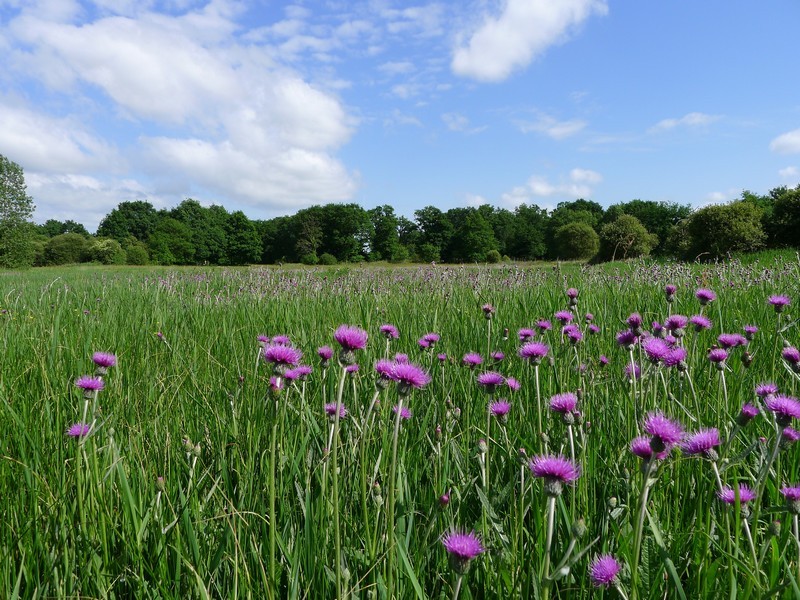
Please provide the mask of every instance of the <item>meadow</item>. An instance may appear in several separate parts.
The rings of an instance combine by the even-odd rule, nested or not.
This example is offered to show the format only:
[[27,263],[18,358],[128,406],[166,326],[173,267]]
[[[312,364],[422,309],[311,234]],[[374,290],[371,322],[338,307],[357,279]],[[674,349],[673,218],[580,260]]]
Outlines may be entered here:
[[59,268],[0,274],[0,597],[7,598],[800,598],[800,473],[798,380],[800,367],[798,320],[800,261],[793,253],[708,265],[637,261],[620,265],[431,266],[396,268]]

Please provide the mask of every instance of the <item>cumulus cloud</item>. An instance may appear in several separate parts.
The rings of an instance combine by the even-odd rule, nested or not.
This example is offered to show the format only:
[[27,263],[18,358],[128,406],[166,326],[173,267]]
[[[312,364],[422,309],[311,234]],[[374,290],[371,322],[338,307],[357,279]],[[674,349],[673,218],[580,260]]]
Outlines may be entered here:
[[689,128],[706,126],[722,118],[717,115],[713,115],[697,112],[691,112],[679,118],[669,118],[660,121],[647,130],[651,133],[657,133],[671,130],[680,127],[685,127]]
[[779,176],[784,179],[797,179],[800,175],[800,170],[795,166],[789,166],[779,170]]
[[770,150],[777,153],[783,154],[800,153],[800,129],[796,129],[780,135],[770,142]]
[[586,126],[586,122],[581,120],[576,119],[560,121],[549,115],[544,114],[540,114],[535,122],[525,121],[519,122],[520,130],[524,133],[528,133],[532,132],[544,134],[553,139],[557,140],[561,140],[574,135],[583,130]]
[[601,174],[592,170],[580,168],[573,168],[567,176],[562,176],[558,181],[554,182],[542,175],[535,174],[530,177],[525,185],[516,186],[509,191],[501,195],[501,204],[514,207],[524,203],[529,204],[533,203],[548,209],[552,207],[550,202],[542,206],[541,199],[564,200],[575,200],[579,198],[587,198],[592,195],[594,186],[602,182],[603,178]]
[[608,10],[605,0],[560,0],[556,2],[549,0],[506,0],[500,15],[486,15],[474,30],[460,36],[452,57],[451,68],[458,75],[482,81],[495,82],[505,80],[513,71],[525,67],[553,45],[565,41],[573,30],[593,15],[606,15]]

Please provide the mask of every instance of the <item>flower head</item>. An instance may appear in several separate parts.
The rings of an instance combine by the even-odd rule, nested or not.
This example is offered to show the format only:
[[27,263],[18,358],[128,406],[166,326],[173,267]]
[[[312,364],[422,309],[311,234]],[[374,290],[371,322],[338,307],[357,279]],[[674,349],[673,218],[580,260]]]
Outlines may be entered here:
[[716,299],[716,295],[713,291],[709,289],[701,288],[696,291],[695,296],[699,300],[701,305],[706,305]]
[[558,394],[551,397],[549,402],[549,406],[552,411],[563,414],[574,413],[576,409],[578,399],[576,394],[569,392]]
[[780,491],[784,497],[789,511],[796,515],[800,514],[800,486],[784,486]]
[[673,333],[676,337],[680,337],[683,333],[688,323],[687,317],[677,314],[668,316],[664,323],[664,328]]
[[763,382],[765,383],[758,384],[755,388],[755,392],[757,396],[761,398],[765,398],[772,395],[777,394],[779,390],[777,384],[770,382]]
[[[725,486],[723,489],[717,492],[718,499],[727,504],[734,504],[736,501],[736,490],[729,486]],[[746,484],[739,484],[738,488],[740,504],[744,504],[755,499],[756,495],[754,491]]]
[[686,365],[687,350],[682,347],[676,347],[667,351],[662,360],[665,367],[676,367],[680,370],[685,369]]
[[549,348],[546,344],[539,342],[527,342],[519,349],[518,354],[521,358],[525,359],[536,365],[540,364],[543,358],[548,354]]
[[625,376],[628,380],[632,380],[634,378],[637,380],[639,380],[641,376],[641,366],[637,363],[632,363],[628,362],[625,366],[623,371]]
[[568,288],[566,292],[567,297],[571,300],[577,299],[579,292],[576,288]]
[[664,289],[665,293],[666,296],[669,301],[671,301],[677,290],[676,286],[671,284],[667,284]]
[[664,359],[670,351],[670,347],[666,341],[660,338],[650,337],[645,340],[642,344],[642,348],[644,349],[645,353],[650,361],[655,364]]
[[790,346],[783,349],[781,353],[783,359],[793,367],[793,368],[800,364],[800,350],[794,347]]
[[666,449],[654,454],[651,445],[651,439],[647,436],[638,436],[631,441],[630,446],[631,453],[645,461],[651,460],[654,456],[659,460],[664,460],[669,454],[670,448]]
[[729,334],[723,333],[718,336],[718,342],[721,347],[725,349],[728,349],[740,346],[744,346],[748,344],[748,342],[744,336],[738,333]]
[[548,456],[536,456],[530,461],[528,466],[534,476],[539,478],[543,478],[545,483],[545,493],[550,496],[557,496],[561,494],[564,484],[573,482],[579,478],[580,474],[580,468],[572,463],[570,460],[562,456],[546,455]]
[[717,458],[717,454],[716,449],[721,443],[718,429],[714,428],[700,430],[688,436],[681,444],[681,448],[686,455],[697,455],[714,460]]
[[742,407],[739,414],[736,419],[736,423],[741,427],[743,427],[749,423],[753,419],[758,415],[759,411],[758,407],[748,403],[745,403]]
[[324,363],[325,362],[330,361],[333,355],[333,349],[326,345],[318,348],[317,353]]
[[746,339],[751,340],[753,339],[755,335],[758,331],[758,327],[754,325],[746,325],[742,328],[745,332]]
[[483,313],[485,318],[488,320],[492,319],[494,315],[496,309],[494,308],[492,304],[487,303],[482,306],[481,309]]
[[365,349],[368,338],[367,332],[357,327],[346,325],[340,325],[334,333],[334,338],[340,345],[343,351],[348,352]]
[[464,355],[462,359],[462,363],[469,368],[473,369],[479,365],[483,363],[483,358],[477,353],[472,352]]
[[93,362],[97,367],[107,369],[107,368],[115,366],[117,362],[117,356],[111,353],[99,352],[95,352],[92,357]]
[[782,295],[773,295],[768,298],[768,303],[773,306],[776,313],[784,312],[783,311],[785,307],[791,304],[791,300],[788,296]]
[[275,344],[273,343],[264,347],[263,352],[264,359],[268,362],[272,364],[277,371],[283,372],[297,365],[300,361],[303,353],[299,350],[290,346]]
[[280,345],[289,346],[291,345],[291,341],[288,335],[281,334],[279,335],[273,336],[271,342],[276,345]]
[[102,391],[104,388],[104,383],[102,379],[98,377],[88,376],[80,376],[75,382],[75,386],[81,389],[86,393],[90,393]]
[[[324,408],[325,412],[331,420],[334,420],[336,416],[337,403],[333,402],[334,403],[325,403]],[[339,418],[342,419],[346,418],[348,412],[344,404],[339,404]]]
[[504,385],[506,381],[505,377],[496,372],[489,371],[489,372],[482,373],[477,376],[477,383],[484,388],[486,392],[492,394],[498,386]]
[[643,319],[639,313],[634,312],[630,314],[626,320],[626,322],[631,330],[640,330],[643,323]]
[[398,384],[398,392],[402,395],[407,395],[413,389],[419,389],[428,384],[431,380],[430,376],[420,367],[412,363],[396,363],[393,368],[392,377]]
[[708,358],[711,363],[716,365],[719,369],[723,369],[725,362],[728,358],[728,353],[725,349],[721,348],[712,348],[708,353]]
[[505,418],[510,411],[511,405],[506,399],[500,399],[489,404],[489,413],[493,416],[501,419]]
[[419,346],[424,349],[433,348],[438,341],[440,341],[440,336],[436,333],[431,332],[425,334],[418,341]]
[[397,415],[399,410],[399,415],[402,420],[409,420],[413,416],[411,410],[405,406],[395,405],[391,410]]
[[508,377],[510,378],[506,378],[506,384],[511,392],[516,392],[521,389],[521,385],[517,379],[512,377]]
[[590,579],[593,585],[597,587],[609,587],[615,580],[621,568],[619,561],[610,554],[605,554],[597,557],[590,563],[589,570]]
[[526,342],[535,336],[535,330],[528,328],[521,328],[518,332],[518,337],[521,342]]
[[379,331],[388,339],[399,339],[399,333],[398,329],[394,325],[388,324],[384,324],[380,326]]
[[468,533],[455,531],[443,536],[442,543],[450,558],[451,567],[459,574],[465,573],[468,568],[471,561],[485,551],[480,539],[474,531]]
[[711,329],[713,325],[712,321],[707,317],[703,315],[694,315],[689,318],[689,323],[694,327],[695,331],[699,332],[705,330]]
[[681,441],[683,431],[681,426],[678,422],[670,420],[662,412],[651,412],[647,416],[644,422],[644,431],[651,436],[651,446],[654,452],[658,453],[677,444]]
[[792,419],[800,419],[800,403],[796,398],[786,395],[777,395],[767,396],[764,400],[764,404],[768,410],[774,413],[778,424],[784,427],[788,426]]
[[618,345],[629,351],[633,350],[638,341],[638,337],[635,332],[629,329],[619,332],[616,336],[616,340]]
[[75,438],[81,438],[85,436],[89,433],[91,426],[85,423],[75,423],[68,427],[65,433],[67,436]]
[[552,329],[552,326],[549,320],[537,320],[536,325],[537,329],[542,333],[543,333]]
[[574,318],[573,312],[568,311],[557,311],[554,316],[563,326],[571,322]]

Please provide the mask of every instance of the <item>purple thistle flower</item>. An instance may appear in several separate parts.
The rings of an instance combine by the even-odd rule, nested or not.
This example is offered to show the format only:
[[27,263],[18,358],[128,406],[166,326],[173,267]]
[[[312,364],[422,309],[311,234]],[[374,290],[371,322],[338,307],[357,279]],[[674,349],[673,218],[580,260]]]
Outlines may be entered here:
[[764,398],[764,403],[767,409],[774,413],[778,424],[784,427],[788,426],[792,419],[800,419],[800,403],[797,399],[787,395],[771,395]]
[[542,359],[548,354],[549,348],[546,344],[539,342],[528,342],[519,349],[518,354],[521,358],[525,359],[536,365],[540,364]]
[[651,436],[651,446],[654,452],[658,453],[677,444],[681,441],[683,431],[681,426],[678,422],[670,420],[662,412],[650,412],[647,416],[644,422],[644,431]]
[[483,363],[483,358],[477,353],[472,352],[464,355],[462,359],[462,364],[468,367],[472,369]]
[[730,334],[723,333],[718,336],[718,342],[721,347],[725,349],[728,349],[740,346],[745,346],[748,342],[744,336],[740,334],[736,333]]
[[80,376],[75,382],[75,386],[81,389],[86,393],[98,392],[104,390],[104,383],[102,379],[98,377],[88,376]]
[[439,361],[440,362],[444,363],[447,359],[447,354],[445,353],[439,353],[438,355],[437,353],[437,358]]
[[402,395],[407,395],[413,389],[419,389],[428,384],[431,380],[430,376],[420,367],[411,363],[399,363],[394,365],[392,377],[398,384],[398,392]]
[[[440,338],[439,334],[432,332],[424,334],[419,343],[422,346],[425,348],[430,348],[434,347],[436,343],[440,342]],[[423,346],[423,341],[425,345]]]
[[665,337],[666,331],[663,325],[656,321],[653,321],[651,325],[652,331],[653,336],[661,338]]
[[631,351],[638,342],[638,336],[633,331],[628,329],[620,332],[616,335],[616,340],[618,345],[624,348],[628,351]]
[[570,323],[574,318],[573,312],[568,311],[559,311],[554,314],[555,319],[559,321],[563,325]]
[[777,384],[770,382],[763,382],[765,383],[758,384],[755,388],[755,392],[757,396],[763,399],[764,398],[771,395],[777,394],[779,390]]
[[643,323],[643,319],[639,313],[634,312],[630,314],[626,320],[627,324],[631,330],[640,330]]
[[413,416],[411,411],[408,407],[404,406],[400,407],[398,404],[392,407],[393,414],[397,415],[399,409],[400,418],[403,420],[409,420]]
[[523,328],[518,331],[518,336],[520,341],[524,343],[531,339],[535,336],[535,330],[528,328]]
[[544,479],[545,487],[545,493],[550,496],[557,496],[561,494],[564,484],[572,482],[578,479],[580,475],[580,468],[573,464],[567,457],[553,455],[545,456],[540,455],[533,458],[529,463],[529,468],[534,476],[540,478]]
[[632,380],[634,376],[638,381],[641,377],[641,366],[637,363],[633,363],[633,366],[629,361],[625,366],[623,371],[624,375],[628,380]]
[[781,435],[782,441],[786,444],[791,444],[800,440],[800,432],[791,427],[787,426],[783,428]]
[[671,301],[672,298],[675,294],[677,290],[676,286],[671,284],[667,284],[664,289],[667,299]]
[[491,415],[503,421],[504,421],[508,414],[511,408],[511,404],[507,400],[503,399],[500,399],[489,404],[489,411]]
[[584,319],[586,323],[591,323],[594,319],[594,315],[591,313],[585,313]]
[[677,367],[679,370],[685,368],[685,362],[687,355],[686,349],[682,347],[676,347],[667,351],[662,360],[664,365],[667,367]]
[[511,392],[516,392],[521,389],[521,385],[516,378],[510,377],[506,379],[506,384]]
[[459,574],[463,574],[467,569],[472,560],[485,551],[480,539],[474,531],[468,533],[462,532],[454,531],[443,536],[442,543],[449,556],[451,567]]
[[540,333],[543,333],[552,329],[552,326],[549,320],[539,320],[536,322],[536,326]]
[[394,367],[394,363],[386,359],[379,359],[375,364],[375,370],[380,378],[390,380],[392,379],[392,376]]
[[291,341],[288,335],[277,335],[272,337],[271,343],[277,345],[291,346]]
[[351,352],[357,350],[365,349],[368,338],[367,332],[357,327],[346,325],[340,325],[334,333],[334,338],[340,345],[345,352]]
[[578,399],[576,394],[569,392],[554,395],[550,398],[549,407],[552,411],[563,414],[574,413],[576,409]]
[[696,291],[695,296],[699,300],[701,305],[706,305],[716,299],[716,295],[713,291],[709,289],[701,288]]
[[783,359],[788,363],[793,366],[800,364],[800,350],[794,347],[790,346],[783,349],[781,353]]
[[297,365],[300,361],[303,353],[299,350],[290,346],[270,344],[264,347],[263,352],[264,359],[268,362],[274,365],[275,368],[284,371]]
[[352,375],[358,372],[360,367],[357,363],[353,363],[345,366],[345,372]]
[[795,515],[800,515],[800,486],[784,486],[780,491],[784,497],[789,511]]
[[263,334],[259,334],[257,337],[257,341],[263,346],[269,343],[270,339],[269,337]]
[[[645,461],[651,460],[654,455],[651,444],[651,439],[647,436],[638,436],[631,441],[630,446],[630,451],[636,456]],[[670,448],[667,449],[655,454],[655,457],[659,460],[664,460],[669,454]]]
[[677,314],[668,316],[664,323],[664,328],[671,332],[671,333],[677,337],[681,337],[688,323],[687,317]]
[[562,335],[566,335],[570,343],[575,344],[579,342],[583,339],[583,335],[576,325],[566,325],[562,331]]
[[79,438],[86,436],[90,430],[90,425],[85,423],[74,423],[64,432],[68,437]]
[[712,348],[708,353],[708,358],[711,363],[716,365],[720,369],[724,368],[724,363],[728,358],[728,354],[726,350],[722,348]]
[[598,359],[598,361],[601,367],[604,367],[608,365],[609,361],[608,357],[604,355],[600,355]]
[[380,326],[379,331],[388,339],[399,339],[399,333],[398,329],[394,325],[388,324],[384,324]]
[[712,321],[707,317],[703,315],[694,315],[689,318],[689,324],[693,325],[696,332],[702,332],[700,331],[711,329],[713,325]]
[[642,344],[642,348],[644,349],[645,353],[650,361],[655,364],[661,361],[666,357],[670,350],[669,346],[665,340],[659,338],[649,337]]
[[317,353],[320,358],[325,362],[330,361],[333,356],[333,349],[326,345],[318,348]]
[[567,297],[571,300],[577,299],[579,292],[576,288],[568,288],[566,292]]
[[681,444],[681,448],[684,454],[692,456],[697,455],[714,460],[718,457],[716,449],[721,443],[718,429],[713,428],[699,430],[687,437]]
[[600,328],[598,325],[594,324],[590,324],[587,329],[588,331],[591,335],[595,335],[600,332]]
[[589,570],[589,576],[592,584],[596,587],[609,587],[614,583],[621,568],[621,564],[610,554],[605,554],[597,557],[590,563]]
[[487,320],[493,318],[495,312],[495,308],[491,304],[487,303],[482,306],[481,309],[484,315]]
[[768,303],[773,306],[776,313],[782,313],[785,307],[791,304],[791,300],[788,296],[782,295],[773,295],[768,298]]
[[502,375],[496,372],[489,371],[489,372],[482,373],[477,376],[477,383],[484,388],[487,393],[493,394],[498,386],[504,385],[506,381]]
[[500,362],[504,360],[505,358],[505,354],[501,351],[496,351],[492,352],[491,357],[494,362]]
[[117,363],[117,356],[111,353],[101,352],[95,352],[92,357],[94,364],[98,367],[106,369],[115,366]]
[[750,342],[754,337],[758,331],[758,327],[754,325],[746,325],[743,329],[745,332],[745,336]]
[[[325,412],[331,420],[335,420],[336,413],[337,403],[333,402],[334,403],[325,403],[324,408]],[[346,418],[348,412],[344,404],[339,404],[339,418],[342,419]]]
[[739,414],[736,419],[736,423],[741,427],[745,426],[753,419],[758,415],[759,411],[758,407],[748,403],[745,403],[742,407]]
[[279,394],[283,389],[284,385],[284,381],[281,377],[271,376],[268,384],[270,392],[275,395]]
[[398,364],[404,363],[408,363],[410,360],[408,355],[403,353],[396,353],[394,357],[394,362]]
[[[731,486],[725,486],[723,489],[717,492],[718,499],[727,504],[734,504],[736,501],[736,492]],[[741,504],[744,504],[753,500],[756,498],[756,494],[750,487],[745,484],[739,484],[738,488],[739,490],[739,499]]]

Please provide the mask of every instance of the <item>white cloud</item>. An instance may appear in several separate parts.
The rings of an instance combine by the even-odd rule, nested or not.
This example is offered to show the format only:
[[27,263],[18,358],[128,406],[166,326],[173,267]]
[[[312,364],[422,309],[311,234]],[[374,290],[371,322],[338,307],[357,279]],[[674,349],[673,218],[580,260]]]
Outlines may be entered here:
[[562,176],[558,182],[552,182],[547,177],[535,174],[530,177],[525,185],[515,187],[501,195],[501,204],[508,206],[515,207],[523,203],[529,204],[533,203],[548,209],[553,207],[549,204],[542,205],[539,199],[574,200],[581,198],[587,199],[593,194],[593,186],[602,182],[603,178],[601,174],[595,171],[579,168],[573,168],[566,177]]
[[591,170],[578,168],[575,168],[570,171],[570,181],[578,183],[584,183],[594,185],[602,182],[603,178],[601,174]]
[[520,130],[524,133],[536,132],[544,134],[556,140],[561,140],[576,134],[585,128],[586,122],[576,119],[563,121],[559,121],[549,115],[544,114],[540,114],[537,120],[533,122],[523,121],[519,123]]
[[717,115],[712,115],[696,112],[691,112],[679,118],[674,118],[664,119],[648,129],[648,133],[656,133],[671,130],[680,127],[700,127],[708,125],[722,118]]
[[397,61],[393,62],[387,62],[382,64],[377,68],[382,72],[391,76],[403,74],[407,74],[415,70],[415,67],[413,63],[409,61]]
[[789,166],[779,170],[779,176],[784,179],[797,179],[800,175],[800,170],[795,166]]
[[465,197],[465,205],[469,207],[474,207],[476,208],[489,203],[483,196],[476,194],[471,194],[467,193]]
[[770,142],[770,150],[777,153],[783,154],[800,153],[800,129],[796,129],[778,136]]
[[442,114],[441,117],[443,121],[450,131],[473,134],[485,130],[485,127],[471,127],[469,119],[460,113],[451,112]]
[[553,45],[564,41],[574,28],[594,14],[605,15],[608,9],[605,0],[507,0],[500,15],[487,15],[475,30],[467,35],[460,34],[450,66],[455,74],[483,81],[503,81],[515,70],[525,67]]

